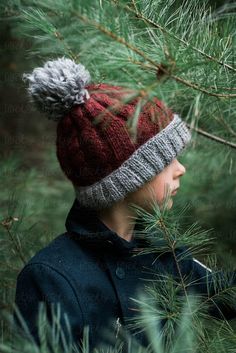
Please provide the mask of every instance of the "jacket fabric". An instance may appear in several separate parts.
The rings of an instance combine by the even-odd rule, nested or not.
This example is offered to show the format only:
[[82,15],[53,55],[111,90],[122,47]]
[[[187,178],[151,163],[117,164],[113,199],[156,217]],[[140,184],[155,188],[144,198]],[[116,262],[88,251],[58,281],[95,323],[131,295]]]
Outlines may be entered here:
[[[66,219],[66,232],[58,236],[45,247],[33,256],[18,275],[15,301],[33,336],[38,343],[37,327],[36,322],[39,302],[44,302],[49,306],[53,303],[60,303],[61,313],[68,317],[74,342],[79,345],[81,341],[84,327],[89,325],[89,341],[91,349],[104,342],[113,342],[119,336],[120,328],[125,328],[145,347],[148,343],[145,333],[130,328],[129,325],[139,312],[138,304],[133,299],[138,298],[140,293],[144,293],[147,284],[159,279],[162,275],[171,275],[179,279],[179,270],[192,283],[191,289],[199,293],[207,293],[209,289],[209,282],[211,278],[211,271],[195,260],[190,255],[186,258],[182,256],[186,249],[182,248],[176,251],[176,255],[180,260],[178,269],[172,253],[154,254],[156,253],[143,254],[138,252],[147,245],[147,239],[140,237],[135,238],[135,233],[138,233],[140,225],[135,225],[133,239],[129,242],[119,236],[100,221],[93,210],[81,207],[75,199]],[[67,336],[65,316],[61,315],[61,324]],[[235,312],[225,310],[224,314],[230,318],[236,316]],[[211,311],[214,316],[222,315],[222,309],[218,312],[216,308]],[[104,329],[109,328],[109,335],[104,334]]]

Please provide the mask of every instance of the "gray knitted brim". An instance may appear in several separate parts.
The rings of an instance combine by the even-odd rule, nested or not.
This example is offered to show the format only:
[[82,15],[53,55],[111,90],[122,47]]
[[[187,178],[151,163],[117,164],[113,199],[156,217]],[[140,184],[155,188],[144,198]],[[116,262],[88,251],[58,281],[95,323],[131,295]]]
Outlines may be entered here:
[[117,169],[99,181],[89,186],[77,187],[74,186],[77,200],[83,206],[97,209],[97,210],[111,206],[114,203],[124,198],[127,194],[136,190],[141,187],[159,173],[185,148],[187,143],[191,140],[191,135],[190,131],[186,125],[177,114],[174,114],[173,120],[161,131],[142,145]]

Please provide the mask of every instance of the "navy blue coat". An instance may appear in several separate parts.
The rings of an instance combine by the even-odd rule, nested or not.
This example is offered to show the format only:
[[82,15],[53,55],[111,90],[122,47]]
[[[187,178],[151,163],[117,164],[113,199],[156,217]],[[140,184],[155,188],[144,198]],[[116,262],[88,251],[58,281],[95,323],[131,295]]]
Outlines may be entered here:
[[[44,301],[48,306],[52,303],[60,303],[62,311],[68,315],[74,342],[79,345],[82,336],[83,328],[88,324],[90,331],[90,348],[94,347],[104,340],[102,331],[104,327],[109,327],[112,333],[111,337],[116,337],[120,326],[120,323],[124,328],[136,314],[137,304],[130,298],[137,298],[147,284],[144,279],[158,279],[158,275],[169,274],[178,277],[178,272],[175,262],[171,253],[159,254],[146,254],[133,256],[135,249],[140,248],[147,244],[145,239],[136,238],[129,242],[123,239],[101,222],[94,211],[79,206],[76,199],[66,219],[66,232],[58,236],[47,246],[38,252],[26,265],[18,275],[15,301],[28,325],[31,333],[38,342],[36,319],[39,301]],[[181,272],[195,283],[193,289],[201,293],[207,293],[211,272],[199,263],[189,256],[188,258],[180,261]],[[142,345],[147,345],[145,333],[138,333],[131,331]],[[229,318],[236,316],[232,311],[225,312]],[[66,324],[62,316],[61,321],[62,328],[66,328]],[[136,224],[133,231],[137,232],[140,226]],[[179,256],[183,250],[179,249],[176,256]],[[214,310],[213,315],[218,315]]]

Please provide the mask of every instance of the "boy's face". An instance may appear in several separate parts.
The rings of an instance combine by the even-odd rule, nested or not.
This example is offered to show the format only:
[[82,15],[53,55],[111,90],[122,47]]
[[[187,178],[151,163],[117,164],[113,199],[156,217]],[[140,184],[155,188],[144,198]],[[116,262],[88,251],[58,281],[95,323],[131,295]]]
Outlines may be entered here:
[[[153,200],[157,202],[160,207],[164,200],[165,193],[167,188],[169,189],[172,197],[175,195],[174,190],[180,187],[180,177],[185,174],[186,170],[184,166],[176,159],[175,159],[152,179],[148,182],[142,187],[136,191],[128,195],[127,200],[140,206],[148,211],[150,211],[152,207],[151,207]],[[171,208],[173,204],[173,201],[171,196],[167,208]]]

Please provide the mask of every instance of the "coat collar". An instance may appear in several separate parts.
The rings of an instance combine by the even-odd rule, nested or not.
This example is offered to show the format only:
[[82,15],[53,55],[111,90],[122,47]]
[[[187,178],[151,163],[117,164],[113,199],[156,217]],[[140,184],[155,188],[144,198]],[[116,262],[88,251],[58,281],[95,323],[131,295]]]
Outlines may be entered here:
[[134,237],[131,241],[127,241],[119,236],[119,235],[107,227],[98,217],[95,210],[79,205],[78,201],[76,198],[67,216],[66,220],[65,225],[67,232],[77,240],[87,246],[96,248],[97,249],[108,249],[117,252],[125,254],[129,254],[136,251],[144,245],[147,245],[147,240],[143,237],[139,235],[139,237],[135,239],[135,233],[138,233],[142,228],[141,224],[136,222],[134,229]]

